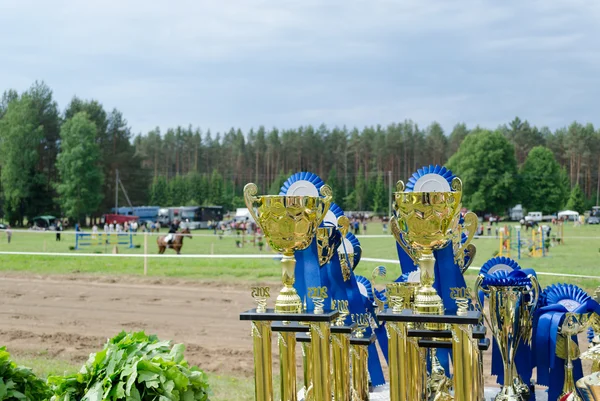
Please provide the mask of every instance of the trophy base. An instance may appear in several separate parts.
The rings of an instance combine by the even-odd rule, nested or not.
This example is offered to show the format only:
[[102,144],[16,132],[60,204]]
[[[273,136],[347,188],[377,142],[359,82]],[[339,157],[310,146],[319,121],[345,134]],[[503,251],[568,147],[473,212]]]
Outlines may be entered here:
[[276,299],[275,308],[275,313],[301,313],[303,308],[301,299],[296,291],[294,287],[287,287],[282,289]]
[[[414,307],[416,313],[424,315],[440,315],[444,314],[444,309],[442,300],[433,287],[429,286],[430,287],[420,287],[415,296]],[[429,330],[443,330],[447,329],[447,325],[443,323],[425,323],[425,328]]]
[[523,401],[524,399],[520,393],[514,388],[514,387],[511,386],[507,387],[502,387],[500,393],[495,396],[494,401]]

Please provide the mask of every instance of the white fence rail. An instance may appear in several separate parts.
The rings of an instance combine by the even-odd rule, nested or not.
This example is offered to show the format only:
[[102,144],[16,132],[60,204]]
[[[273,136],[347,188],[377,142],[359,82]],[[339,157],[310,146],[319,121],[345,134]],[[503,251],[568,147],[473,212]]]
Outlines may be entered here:
[[[186,254],[176,255],[170,254],[166,255],[150,254],[118,254],[72,253],[29,252],[22,252],[0,251],[0,255],[13,255],[36,256],[71,257],[106,257],[113,258],[117,257],[134,258],[158,258],[186,258],[209,259],[278,259],[282,256],[275,254],[221,254],[217,255],[205,254]],[[539,275],[562,277],[596,279],[600,280],[600,276],[579,275],[573,274],[558,273],[535,271]],[[395,259],[384,259],[363,257],[360,261],[382,263],[399,264],[399,261]],[[471,267],[468,269],[478,271],[481,267]],[[145,262],[144,273],[147,274],[147,266]]]

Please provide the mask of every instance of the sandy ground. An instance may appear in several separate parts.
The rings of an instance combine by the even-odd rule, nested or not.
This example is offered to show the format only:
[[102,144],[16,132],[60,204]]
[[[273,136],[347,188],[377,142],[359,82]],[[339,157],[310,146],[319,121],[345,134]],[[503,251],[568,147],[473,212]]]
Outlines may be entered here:
[[163,339],[169,339],[186,344],[186,359],[208,371],[248,375],[252,374],[252,349],[248,322],[239,322],[239,313],[252,307],[252,300],[248,289],[241,285],[233,287],[219,283],[194,283],[160,279],[124,278],[104,278],[98,279],[63,276],[59,277],[19,276],[0,276],[0,343],[15,353],[35,353],[47,351],[50,356],[83,364],[90,353],[100,349],[107,339],[122,330],[143,330],[147,333],[154,333]]
[[[16,354],[31,354],[46,353],[50,356],[82,364],[91,352],[101,349],[106,340],[122,330],[141,330],[186,345],[186,356],[189,362],[209,372],[242,376],[251,376],[253,372],[253,359],[249,323],[239,321],[239,313],[253,307],[248,284],[237,283],[230,285],[219,282],[197,282],[160,278],[61,276],[10,275],[0,275],[0,343]],[[484,372],[489,372],[490,350],[484,356]],[[274,372],[278,371],[276,350],[274,345]],[[496,382],[486,373],[486,384],[492,385]]]

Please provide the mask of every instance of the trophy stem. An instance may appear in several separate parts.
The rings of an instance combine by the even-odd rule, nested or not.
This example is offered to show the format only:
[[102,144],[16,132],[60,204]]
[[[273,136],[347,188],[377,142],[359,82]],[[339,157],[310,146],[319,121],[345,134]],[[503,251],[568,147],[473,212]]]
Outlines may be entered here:
[[568,394],[572,394],[572,398],[568,398],[573,401],[583,401],[577,394],[573,374],[573,366],[569,350],[570,347],[568,345],[570,339],[567,335],[567,343],[566,352],[567,352],[565,364],[565,376],[562,393],[560,396],[560,398]]
[[[420,286],[416,293],[414,305],[417,313],[421,314],[436,315],[445,313],[442,300],[433,286],[435,279],[434,267],[436,262],[432,249],[424,249],[421,254],[418,260],[420,271]],[[432,330],[441,330],[445,329],[445,324],[426,323],[426,328]]]
[[285,253],[282,258],[281,262],[282,270],[282,281],[284,285],[276,299],[275,310],[278,313],[299,313],[302,309],[302,302],[296,290],[293,286],[295,281],[295,267],[296,261],[293,253]]

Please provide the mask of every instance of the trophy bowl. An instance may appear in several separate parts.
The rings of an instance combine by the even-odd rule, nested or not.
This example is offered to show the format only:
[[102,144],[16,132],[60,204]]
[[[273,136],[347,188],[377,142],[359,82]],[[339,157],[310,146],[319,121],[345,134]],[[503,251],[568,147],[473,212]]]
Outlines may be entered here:
[[434,271],[435,259],[433,251],[444,247],[453,240],[460,216],[462,192],[462,184],[459,178],[455,177],[452,182],[452,192],[406,192],[404,183],[400,180],[397,184],[397,190],[394,194],[394,200],[393,204],[395,216],[391,221],[391,228],[397,241],[419,267],[421,272],[420,279],[421,285],[415,298],[415,308],[418,313],[429,314],[438,314],[443,311],[443,305],[440,297],[432,286],[435,280]]
[[257,196],[258,190],[256,184],[250,183],[244,187],[244,200],[254,220],[261,228],[271,248],[283,254],[282,261],[282,280],[284,287],[280,292],[276,300],[275,311],[281,313],[299,313],[302,308],[302,302],[293,285],[295,280],[294,274],[295,264],[294,252],[306,249],[312,241],[328,209],[332,199],[332,191],[326,184],[320,190],[322,197],[314,196],[295,196],[267,195]]

